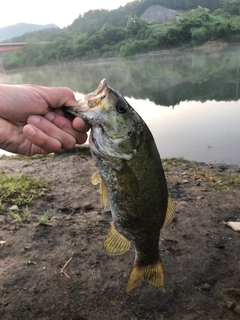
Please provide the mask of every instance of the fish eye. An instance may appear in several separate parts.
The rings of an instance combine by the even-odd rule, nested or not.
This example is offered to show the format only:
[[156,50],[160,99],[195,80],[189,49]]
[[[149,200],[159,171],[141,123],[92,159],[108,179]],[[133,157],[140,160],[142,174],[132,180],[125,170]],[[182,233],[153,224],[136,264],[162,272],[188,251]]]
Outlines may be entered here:
[[124,114],[127,110],[127,106],[126,105],[122,103],[118,103],[116,107],[118,112],[122,114]]

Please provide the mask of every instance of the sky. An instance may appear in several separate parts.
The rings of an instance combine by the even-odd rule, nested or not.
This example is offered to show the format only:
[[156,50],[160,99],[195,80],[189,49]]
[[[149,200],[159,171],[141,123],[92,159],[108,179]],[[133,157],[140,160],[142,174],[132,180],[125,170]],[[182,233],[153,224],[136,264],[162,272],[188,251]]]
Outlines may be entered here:
[[56,0],[1,0],[0,5],[0,28],[11,25],[23,22],[45,25],[46,24],[53,23],[62,28],[71,24],[79,15],[90,10],[97,9],[107,9],[112,10],[124,5],[128,2],[134,1],[132,0],[65,0],[67,1]]

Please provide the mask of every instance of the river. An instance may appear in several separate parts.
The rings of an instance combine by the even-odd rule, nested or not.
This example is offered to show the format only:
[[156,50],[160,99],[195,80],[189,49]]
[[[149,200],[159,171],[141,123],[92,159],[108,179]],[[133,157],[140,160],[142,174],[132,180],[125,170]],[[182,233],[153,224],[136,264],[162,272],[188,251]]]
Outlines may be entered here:
[[79,93],[87,93],[94,90],[98,85],[101,79],[107,78],[109,85],[120,92],[139,113],[149,126],[155,138],[160,154],[162,158],[173,157],[183,157],[189,160],[203,161],[208,163],[221,162],[229,164],[240,164],[240,45],[223,48],[213,52],[193,51],[182,51],[163,54],[154,54],[125,59],[112,59],[81,63],[66,63],[61,65],[44,67],[11,72],[0,72],[0,82],[10,84],[30,83],[51,86],[66,86]]

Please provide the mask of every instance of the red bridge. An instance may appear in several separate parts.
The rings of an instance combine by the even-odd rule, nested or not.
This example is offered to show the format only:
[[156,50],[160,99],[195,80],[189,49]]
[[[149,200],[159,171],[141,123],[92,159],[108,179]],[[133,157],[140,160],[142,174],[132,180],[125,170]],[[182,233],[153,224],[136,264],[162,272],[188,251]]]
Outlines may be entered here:
[[22,49],[27,44],[25,43],[0,43],[0,52],[2,52],[13,51]]

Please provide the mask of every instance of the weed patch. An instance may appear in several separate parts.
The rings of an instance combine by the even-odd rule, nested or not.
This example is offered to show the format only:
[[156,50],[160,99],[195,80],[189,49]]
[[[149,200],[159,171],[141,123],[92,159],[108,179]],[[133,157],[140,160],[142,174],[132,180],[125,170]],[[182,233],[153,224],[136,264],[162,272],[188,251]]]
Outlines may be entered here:
[[194,172],[193,176],[193,180],[207,182],[208,185],[218,190],[230,188],[236,189],[240,189],[240,175],[238,174],[230,174],[220,173],[216,174],[206,171],[197,171],[199,172]]
[[25,173],[18,175],[6,175],[2,173],[0,175],[0,195],[1,203],[0,210],[4,210],[5,204],[12,205],[26,205],[30,203],[33,199],[42,196],[51,186],[46,182],[40,179],[32,178],[27,177]]

